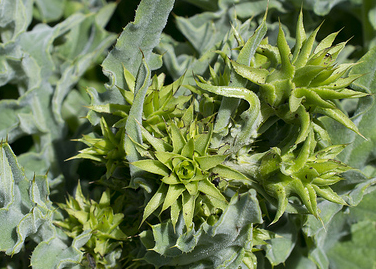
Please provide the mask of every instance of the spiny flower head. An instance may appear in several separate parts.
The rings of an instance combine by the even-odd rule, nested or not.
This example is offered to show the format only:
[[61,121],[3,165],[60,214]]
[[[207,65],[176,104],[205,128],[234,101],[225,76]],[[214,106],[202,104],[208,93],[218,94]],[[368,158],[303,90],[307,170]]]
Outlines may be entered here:
[[367,94],[351,90],[346,88],[361,75],[354,75],[342,77],[355,63],[341,64],[337,65],[335,61],[338,55],[345,46],[346,41],[333,46],[333,42],[338,33],[332,33],[324,39],[314,48],[315,39],[320,26],[307,38],[303,25],[302,13],[301,12],[297,24],[296,43],[292,53],[287,43],[285,35],[280,24],[276,47],[269,44],[267,38],[262,42],[256,52],[265,57],[256,57],[252,67],[231,60],[233,67],[238,74],[259,86],[259,95],[264,106],[270,107],[269,112],[264,114],[266,118],[275,115],[287,122],[301,125],[300,135],[296,138],[296,144],[303,142],[308,135],[309,131],[307,120],[311,120],[314,114],[327,115],[360,135],[356,126],[336,105],[334,100],[346,98],[356,98],[366,96]]
[[263,157],[260,162],[258,179],[268,194],[278,200],[277,212],[273,222],[277,221],[285,211],[288,204],[288,198],[294,195],[298,197],[310,213],[317,217],[319,216],[317,205],[317,195],[332,202],[345,205],[344,200],[329,187],[341,180],[340,174],[352,168],[343,163],[334,159],[342,150],[346,146],[342,145],[334,145],[315,152],[316,143],[312,130],[300,149],[282,154],[280,148],[276,147],[269,150]]

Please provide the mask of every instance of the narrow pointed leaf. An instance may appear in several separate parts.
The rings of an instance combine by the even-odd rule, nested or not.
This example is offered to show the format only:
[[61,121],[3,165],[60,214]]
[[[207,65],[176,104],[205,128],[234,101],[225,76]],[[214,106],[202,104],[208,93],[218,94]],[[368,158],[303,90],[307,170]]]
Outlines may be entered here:
[[321,41],[319,43],[316,47],[314,51],[314,55],[315,54],[319,52],[332,46],[333,43],[335,39],[340,31],[339,31],[332,33],[326,37]]
[[197,85],[201,88],[205,90],[216,94],[221,95],[228,97],[240,98],[245,100],[249,103],[251,108],[249,109],[256,110],[259,106],[259,100],[256,94],[249,90],[245,88],[232,87],[228,86],[214,86],[209,84],[203,83],[196,81]]
[[304,141],[308,135],[310,130],[311,123],[310,119],[310,115],[305,109],[301,104],[297,111],[300,123],[300,129],[299,134],[295,142],[295,144],[298,144]]
[[336,193],[328,186],[324,186],[320,187],[313,184],[312,185],[312,186],[317,194],[319,196],[329,201],[339,204],[346,205],[346,202]]
[[145,171],[155,174],[163,176],[168,176],[170,172],[170,170],[163,164],[160,161],[156,160],[138,160],[140,161],[132,162],[131,164]]
[[284,34],[281,23],[279,25],[279,30],[277,40],[277,46],[280,53],[282,66],[281,70],[284,76],[284,77],[291,78],[294,72],[294,68],[292,64],[291,63],[290,58],[291,52],[286,40],[285,34]]
[[[267,31],[266,18],[266,16],[264,16],[263,20],[259,27],[258,27],[253,35],[247,41],[240,52],[239,53],[237,60],[238,63],[245,65],[250,65],[250,62],[253,57],[255,53],[257,48],[261,42],[265,35]],[[234,85],[237,86],[241,86],[239,85]]]
[[338,80],[334,82],[327,85],[324,85],[323,88],[336,89],[341,89],[347,87],[352,83],[358,79],[359,78],[365,75],[363,74],[357,74],[353,75],[349,75],[348,77],[336,79]]
[[306,35],[303,23],[303,15],[302,10],[301,8],[298,19],[296,31],[296,41],[294,49],[293,57],[292,62],[294,63],[297,57],[298,56],[303,44],[306,39]]
[[316,108],[315,111],[315,112],[323,114],[337,121],[342,124],[347,128],[353,131],[365,139],[366,139],[359,131],[356,125],[342,112],[338,109],[317,108]]
[[185,185],[185,189],[188,191],[189,195],[194,196],[198,195],[199,188],[198,187],[198,182],[196,181],[193,181],[189,182],[189,183]]
[[335,90],[322,88],[315,88],[311,90],[313,91],[317,94],[323,99],[336,99],[355,98],[359,98],[364,97],[369,95],[369,94],[361,92],[348,89]]
[[282,184],[283,183],[277,183],[275,184],[271,184],[266,187],[268,191],[270,191],[276,194],[277,196],[277,202],[278,202],[276,215],[270,225],[271,225],[277,222],[286,210],[288,203],[287,194],[285,188]]
[[243,77],[256,84],[260,85],[265,83],[266,79],[266,78],[269,74],[269,71],[265,69],[255,68],[238,63],[234,61],[231,61],[231,63],[237,73],[238,74]]
[[249,184],[252,180],[247,177],[238,171],[231,168],[227,166],[223,165],[220,164],[213,168],[212,171],[213,173],[218,174],[218,176],[227,180],[233,180],[245,182]]
[[338,145],[332,145],[321,150],[317,152],[315,152],[315,155],[311,157],[313,160],[328,159],[333,159],[348,145],[342,144]]
[[133,94],[135,91],[136,79],[131,72],[128,71],[128,68],[127,70],[123,64],[123,68],[124,78],[130,92],[131,91]]
[[289,173],[294,173],[300,170],[306,163],[308,159],[308,158],[311,154],[311,149],[312,145],[316,145],[316,143],[313,132],[311,131],[309,134],[300,150],[300,151],[297,157],[294,161],[294,164],[286,171]]
[[171,145],[170,145],[161,139],[157,138],[151,134],[140,124],[139,127],[140,125],[141,132],[144,137],[155,150],[161,152],[168,151],[172,151],[172,149]]
[[307,65],[298,69],[297,69],[294,75],[293,81],[297,87],[308,86],[313,79],[322,71],[326,68],[322,66],[312,65]]
[[195,157],[194,159],[197,161],[201,169],[201,170],[206,171],[220,164],[225,160],[227,156],[225,155],[209,155],[207,156]]
[[173,225],[174,230],[175,232],[175,227],[177,222],[179,218],[180,212],[182,211],[181,200],[183,199],[178,199],[174,201],[174,202],[171,206],[171,211],[170,209],[171,215],[171,221]]
[[183,211],[183,216],[185,224],[188,230],[190,230],[192,225],[195,206],[195,204],[196,196],[193,196],[186,192],[184,192],[183,195],[183,201],[182,205]]
[[316,89],[308,88],[298,88],[294,90],[293,95],[297,97],[298,98],[304,98],[307,104],[313,106],[317,106],[325,108],[335,108],[336,106],[331,102],[325,100],[314,90]]
[[330,75],[329,77],[324,80],[321,79],[320,76],[319,76],[312,81],[310,85],[310,86],[314,87],[317,86],[321,86],[329,84],[336,81],[337,79],[343,75],[347,71],[355,65],[354,63],[351,63],[347,64],[342,64],[337,66]]
[[140,227],[142,223],[163,203],[166,197],[166,194],[168,190],[167,188],[168,188],[165,184],[161,184],[159,188],[147,204],[145,208],[143,213],[143,217],[140,225]]
[[164,200],[161,212],[162,212],[168,208],[174,203],[176,202],[181,195],[185,189],[186,188],[182,185],[170,185],[168,188],[168,189],[165,200]]
[[219,200],[226,201],[225,197],[222,195],[220,191],[216,188],[214,184],[209,181],[208,179],[205,179],[198,182],[198,187],[199,191],[211,196]]
[[181,153],[182,156],[192,159],[193,158],[194,150],[194,140],[192,139],[190,139],[184,146]]
[[321,26],[321,23],[311,34],[305,42],[294,64],[297,67],[295,68],[300,68],[304,66],[307,62],[311,54],[314,42],[317,34]]
[[170,128],[171,138],[173,146],[173,152],[176,153],[181,153],[181,151],[185,145],[186,144],[186,140],[185,140],[176,124],[172,122],[169,127]]
[[211,127],[208,133],[201,134],[195,137],[194,144],[194,148],[197,153],[201,156],[205,156],[210,143],[210,142],[212,135],[212,129]]
[[179,179],[176,175],[175,173],[171,173],[171,174],[162,178],[161,181],[168,185],[172,185],[181,184],[181,183]]

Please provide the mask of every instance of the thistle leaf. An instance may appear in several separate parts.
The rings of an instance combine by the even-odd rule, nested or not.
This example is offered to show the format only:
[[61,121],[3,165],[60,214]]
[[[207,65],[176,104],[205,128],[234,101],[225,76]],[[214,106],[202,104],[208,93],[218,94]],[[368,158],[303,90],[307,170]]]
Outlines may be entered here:
[[187,142],[181,133],[179,129],[175,123],[174,122],[170,122],[172,123],[168,126],[170,128],[170,132],[169,133],[171,136],[172,143],[173,147],[173,151],[174,153],[178,153],[180,154],[183,148],[186,144]]
[[127,69],[136,79],[136,90],[139,80],[143,81],[145,78],[138,78],[137,73],[140,66],[142,66],[143,56],[147,64],[152,71],[159,67],[161,63],[155,60],[155,56],[152,52],[153,48],[158,44],[161,33],[165,26],[174,2],[173,0],[143,0],[138,7],[134,22],[128,24],[124,29],[118,39],[114,49],[108,55],[102,64],[104,72],[108,76],[110,80],[108,88],[114,88],[115,85],[123,89],[128,89],[124,77],[124,70]]
[[[162,208],[161,213],[165,210],[171,206],[175,203],[176,203],[178,199],[185,190],[186,190],[184,186],[180,185],[170,185],[168,188],[167,194],[166,195],[166,199],[164,200]],[[174,214],[176,214],[175,212]],[[171,214],[172,216],[172,213]]]
[[198,187],[199,191],[200,191],[215,198],[219,200],[226,201],[225,197],[223,196],[219,190],[215,187],[213,183],[212,183],[207,179],[205,179],[198,182]]
[[157,160],[138,160],[140,161],[132,162],[131,164],[145,171],[155,174],[163,176],[168,176],[170,173],[170,171],[164,164]]
[[207,156],[199,156],[194,158],[198,163],[200,167],[203,171],[206,171],[222,163],[223,163],[227,156],[225,155],[209,155]]
[[143,214],[143,217],[141,222],[140,225],[141,226],[144,221],[164,202],[168,190],[168,186],[164,184],[161,184],[157,191],[149,201],[145,207]]
[[[281,23],[279,25],[279,30],[277,40],[277,46],[280,53],[281,59],[281,65],[282,63],[281,71],[283,75],[281,75],[285,78],[290,78],[293,76],[294,72],[294,67],[291,62],[290,59],[291,52],[286,40],[285,34],[284,34]],[[303,49],[304,51],[304,46]],[[299,56],[301,55],[300,53]]]
[[323,50],[331,47],[335,39],[341,30],[338,31],[333,33],[332,33],[319,42],[319,43],[316,47],[313,53],[314,54],[316,54]]
[[348,89],[335,90],[324,88],[313,88],[312,91],[313,91],[323,99],[336,99],[355,98],[359,98],[367,96],[369,96],[369,94],[357,91],[355,91]]
[[322,24],[320,24],[311,34],[308,38],[304,43],[299,55],[293,63],[294,65],[297,69],[302,67],[306,65],[309,58],[312,52],[313,45],[317,34]]
[[367,140],[359,131],[355,124],[342,112],[338,109],[337,108],[333,109],[321,108],[317,107],[314,112],[323,114],[337,121],[342,124],[347,128],[353,131],[362,137],[366,140]]
[[328,186],[318,186],[313,184],[312,186],[317,194],[318,195],[321,197],[322,197],[331,202],[343,205],[347,205],[345,201],[336,193]]
[[238,63],[234,61],[231,61],[231,64],[234,68],[237,73],[238,74],[252,82],[259,85],[264,84],[269,73],[270,72],[265,69],[255,68]]
[[193,218],[195,206],[195,201],[197,196],[193,196],[186,192],[184,192],[183,195],[183,200],[182,205],[183,211],[182,209],[184,221],[186,226],[188,230],[192,229]]
[[294,49],[294,51],[292,61],[294,63],[300,52],[303,44],[306,40],[306,35],[303,22],[303,15],[302,10],[301,8],[299,15],[296,30],[296,43]]
[[189,139],[187,143],[186,143],[182,149],[181,154],[183,156],[191,159],[193,158],[194,150],[195,150],[194,145],[194,139],[190,138],[192,139]]
[[181,182],[178,177],[177,177],[175,173],[171,173],[171,174],[162,178],[161,181],[165,183],[165,184],[172,185],[181,184]]

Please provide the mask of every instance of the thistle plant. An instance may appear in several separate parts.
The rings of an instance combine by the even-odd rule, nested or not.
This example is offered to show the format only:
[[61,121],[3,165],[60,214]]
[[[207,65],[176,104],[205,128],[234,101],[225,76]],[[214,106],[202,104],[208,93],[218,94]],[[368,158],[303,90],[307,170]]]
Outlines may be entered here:
[[[43,1],[2,0],[0,8],[5,15],[0,17],[0,100],[0,132],[2,136],[0,147],[0,221],[3,228],[0,237],[0,267],[41,269],[48,268],[251,268],[276,268],[282,263],[288,268],[348,268],[356,264],[363,268],[372,268],[375,262],[374,197],[375,182],[374,143],[376,105],[374,99],[376,75],[374,39],[374,3],[363,0],[362,12],[352,12],[357,16],[355,24],[364,23],[364,47],[356,36],[351,42],[335,42],[342,34],[352,36],[347,27],[341,32],[332,26],[339,24],[327,22],[314,29],[312,24],[340,1],[311,1],[300,10],[294,8],[296,1],[200,0],[140,0],[133,23],[120,5],[130,5],[129,1]],[[359,10],[358,1],[348,1],[349,7],[326,19],[332,21],[352,8]],[[352,54],[353,44],[368,51],[362,59],[356,59],[361,49]],[[100,66],[107,79],[106,84],[93,65],[101,62],[101,55],[104,60]],[[121,10],[120,22],[107,24],[112,14]],[[192,4],[204,13],[188,16]],[[122,26],[128,23],[117,36],[106,31]],[[316,42],[320,28],[330,35]],[[164,32],[167,21],[175,7],[175,18]],[[308,11],[312,18],[303,26],[303,14]],[[105,168],[92,170],[92,163],[78,159],[87,159]],[[296,25],[285,17],[296,13]],[[74,192],[63,203],[61,193]],[[75,141],[86,147],[77,152]],[[289,29],[297,29],[293,38]],[[93,126],[89,131],[85,120]],[[281,22],[272,22],[278,16]]]
[[281,150],[277,147],[270,149],[261,159],[258,178],[260,183],[268,194],[277,199],[277,211],[272,223],[276,223],[285,211],[288,204],[288,198],[293,195],[298,196],[305,206],[309,213],[319,218],[319,211],[317,207],[317,196],[321,197],[331,202],[346,205],[346,202],[336,193],[329,187],[341,180],[341,174],[351,169],[350,167],[341,162],[333,159],[345,147],[341,145],[330,146],[312,154],[309,149],[315,147],[315,142],[312,131],[296,157],[293,152],[282,155]]
[[75,197],[69,196],[65,204],[60,203],[59,207],[68,213],[69,217],[61,221],[56,221],[54,224],[63,229],[66,234],[71,238],[75,238],[85,232],[92,234],[90,238],[82,248],[86,254],[86,264],[92,266],[93,262],[96,268],[116,268],[116,261],[120,256],[123,243],[127,239],[127,235],[121,230],[120,225],[123,220],[124,214],[120,213],[114,213],[113,208],[117,207],[117,204],[122,202],[121,197],[112,205],[111,200],[110,190],[108,189],[103,193],[98,203],[85,197],[82,192],[80,184],[79,184],[76,191]]
[[[316,37],[321,25],[312,32],[307,39],[303,24],[303,16],[301,11],[297,24],[296,42],[292,53],[287,43],[281,24],[280,23],[276,47],[269,44],[267,38],[261,43],[257,50],[258,54],[265,57],[256,57],[252,67],[231,60],[232,66],[238,74],[259,86],[259,95],[264,107],[264,122],[270,117],[275,115],[287,123],[300,125],[299,133],[294,144],[297,145],[306,139],[312,127],[310,122],[314,120],[314,115],[325,115],[332,118],[358,134],[361,135],[354,123],[336,106],[334,100],[349,98],[357,98],[367,96],[367,94],[345,88],[362,75],[354,75],[343,77],[356,63],[341,64],[337,65],[334,61],[347,43],[343,42],[333,46],[333,42],[339,32],[332,33],[314,47]],[[270,111],[266,108],[270,106]]]
[[[215,182],[215,178],[227,178],[229,173],[233,173],[238,177],[245,177],[227,167],[221,165],[227,157],[226,155],[216,154],[215,150],[209,148],[213,132],[212,127],[211,118],[206,118],[199,120],[194,115],[193,103],[186,111],[181,119],[174,118],[166,122],[166,139],[157,139],[144,128],[143,132],[145,139],[148,143],[149,147],[145,149],[149,151],[151,159],[141,160],[130,163],[143,170],[160,176],[159,188],[147,204],[143,214],[143,221],[162,205],[161,213],[170,207],[171,220],[174,228],[178,220],[180,214],[182,213],[186,226],[188,230],[192,229],[193,218],[197,215],[206,219],[212,216],[212,221],[217,218],[214,216],[227,208],[227,201],[225,197],[217,187],[219,182]],[[214,174],[211,170],[220,166],[220,170]]]
[[[152,79],[150,86],[148,86],[143,107],[143,118],[142,123],[145,128],[156,135],[163,135],[162,133],[164,126],[163,119],[170,117],[181,117],[184,112],[185,104],[190,101],[191,97],[182,95],[178,99],[174,96],[181,86],[184,78],[183,76],[169,85],[164,85],[165,75],[162,73],[158,76],[155,75]],[[136,90],[136,79],[123,65],[123,74],[126,85],[126,89],[118,87],[117,88],[123,99],[121,104],[115,104],[111,103],[103,104],[95,104],[95,97],[91,94],[92,103],[89,107],[92,111],[101,114],[115,116],[116,119],[112,126],[117,129],[125,127],[126,121],[127,121],[130,109],[134,102],[134,97]]]
[[[332,34],[324,39],[313,49],[316,36],[320,26],[307,38],[303,25],[302,11],[297,22],[296,43],[292,54],[280,23],[276,47],[269,44],[267,38],[261,41],[254,58],[250,61],[248,65],[244,64],[243,51],[250,50],[245,43],[241,45],[238,60],[230,60],[224,52],[217,52],[224,60],[226,68],[252,82],[249,86],[245,83],[242,84],[247,87],[234,87],[230,79],[225,82],[229,85],[220,86],[214,74],[208,83],[201,76],[196,83],[201,89],[228,97],[235,97],[245,99],[249,104],[249,108],[248,119],[255,122],[258,133],[264,144],[256,144],[254,153],[250,142],[243,144],[248,150],[242,152],[240,159],[247,159],[251,161],[240,161],[235,154],[229,164],[249,177],[261,184],[266,193],[277,200],[277,210],[273,223],[277,221],[285,211],[288,204],[288,198],[296,195],[305,206],[309,213],[319,218],[319,212],[317,208],[317,196],[339,204],[346,204],[342,198],[329,187],[340,180],[340,174],[352,168],[333,159],[343,149],[342,145],[331,146],[328,134],[316,118],[321,115],[326,115],[339,122],[351,130],[362,136],[353,122],[336,106],[335,99],[366,97],[368,94],[345,88],[362,75],[353,75],[342,77],[355,63],[336,65],[334,61],[345,46],[346,42],[331,46],[338,32]],[[270,134],[274,129],[271,125],[281,120],[285,123],[285,129],[284,136],[273,135],[274,139],[270,138]],[[260,152],[265,146],[267,140],[271,149],[265,152]],[[257,124],[257,112],[260,111],[262,120]],[[318,145],[317,140],[327,141]],[[253,184],[244,183],[249,186]]]
[[84,143],[89,147],[82,150],[75,156],[71,158],[67,159],[67,161],[78,158],[89,159],[98,163],[105,164],[106,168],[106,179],[110,178],[116,169],[123,165],[123,161],[125,158],[125,152],[122,146],[121,147],[121,142],[124,138],[124,130],[120,130],[113,134],[113,129],[107,123],[103,116],[100,120],[100,128],[102,133],[102,137],[93,137],[93,134],[87,135],[83,135],[84,138],[72,140]]

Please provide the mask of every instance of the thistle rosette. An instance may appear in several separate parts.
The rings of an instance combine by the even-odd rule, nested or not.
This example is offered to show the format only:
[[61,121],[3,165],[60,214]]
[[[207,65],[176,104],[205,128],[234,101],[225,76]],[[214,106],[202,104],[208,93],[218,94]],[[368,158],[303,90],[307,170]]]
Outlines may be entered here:
[[84,197],[80,184],[78,184],[75,197],[69,196],[65,204],[61,203],[57,205],[69,214],[69,217],[61,221],[55,221],[55,224],[63,230],[69,237],[74,238],[86,231],[91,232],[91,237],[87,243],[81,249],[87,253],[87,262],[91,264],[95,263],[96,268],[108,268],[108,265],[115,259],[119,258],[122,250],[122,245],[123,241],[127,240],[127,235],[119,228],[125,215],[121,213],[114,213],[113,207],[117,207],[121,203],[121,199],[117,200],[114,204],[111,204],[110,190],[106,190],[102,195],[99,203]]
[[[182,95],[176,96],[177,92],[181,86],[184,78],[183,76],[169,85],[164,85],[165,78],[165,74],[161,74],[153,77],[150,86],[148,87],[143,105],[143,125],[148,131],[153,133],[162,137],[164,135],[163,131],[165,126],[164,121],[165,118],[180,117],[183,115],[188,103],[192,98],[191,96]],[[113,127],[120,128],[126,127],[125,126],[130,109],[133,104],[136,90],[136,79],[124,66],[124,76],[128,89],[117,88],[124,99],[124,104],[116,104],[110,103],[97,105],[93,104],[89,107],[93,112],[109,114],[117,117],[118,119],[113,125]],[[93,95],[91,97],[93,103],[95,103],[95,99]]]
[[[155,137],[142,127],[143,136],[149,146],[148,150],[150,158],[133,162],[131,164],[143,170],[160,176],[158,184],[159,188],[147,204],[144,210],[142,221],[143,222],[155,211],[162,205],[161,212],[170,208],[170,214],[172,223],[174,228],[178,220],[180,213],[182,212],[185,224],[188,230],[192,229],[194,216],[199,215],[206,220],[211,219],[214,221],[213,216],[224,211],[228,204],[226,198],[216,186],[215,178],[221,178],[226,179],[230,176],[241,177],[245,176],[221,164],[228,156],[217,154],[215,150],[209,148],[213,132],[211,126],[210,119],[205,118],[201,120],[194,119],[194,110],[192,104],[186,111],[181,119],[173,119],[165,123],[167,135],[165,139]],[[139,148],[143,147],[145,151],[146,145],[138,145]],[[215,167],[217,172],[212,172]]]
[[311,127],[309,123],[313,118],[313,114],[327,115],[360,135],[358,128],[336,105],[334,101],[339,99],[364,97],[368,94],[346,88],[361,75],[353,75],[342,77],[356,63],[336,64],[335,60],[345,46],[346,41],[333,46],[333,42],[339,32],[333,33],[324,39],[314,48],[315,39],[320,26],[307,38],[304,28],[302,14],[301,12],[297,23],[296,42],[292,53],[287,43],[285,35],[280,24],[276,47],[269,44],[267,38],[262,41],[257,50],[258,55],[255,59],[252,66],[248,66],[235,61],[231,61],[233,67],[238,74],[259,86],[259,95],[262,102],[264,122],[267,118],[276,115],[287,123],[300,125],[300,132],[294,144],[302,143],[309,134]]
[[[83,138],[74,140],[85,144],[89,147],[78,152],[81,152],[68,160],[80,158],[89,159],[106,165],[106,179],[110,178],[113,174],[116,168],[125,164],[125,151],[123,143],[124,139],[125,131],[124,127],[128,118],[128,114],[134,100],[136,79],[128,70],[124,68],[124,76],[129,90],[118,88],[124,99],[125,104],[116,104],[112,103],[96,105],[93,104],[88,107],[94,112],[104,115],[100,120],[101,138],[92,134],[84,135]],[[183,80],[183,77],[168,85],[164,85],[165,74],[161,74],[158,76],[154,76],[151,85],[148,89],[143,106],[143,126],[150,132],[159,137],[163,137],[165,127],[164,118],[176,117],[178,118],[182,116],[187,103],[191,100],[191,96],[180,95],[179,97],[174,97],[180,87]],[[105,119],[110,114],[115,122],[110,127]],[[92,103],[95,103],[95,98],[91,94]],[[92,122],[92,118],[89,113],[87,117]]]
[[335,203],[346,205],[345,201],[329,187],[342,179],[340,174],[352,168],[343,163],[334,159],[340,152],[344,149],[345,145],[333,145],[318,151],[314,152],[316,143],[312,130],[303,145],[299,150],[282,154],[278,147],[271,148],[261,159],[258,171],[258,180],[268,194],[275,198],[278,202],[276,215],[272,223],[276,222],[286,210],[288,203],[288,198],[292,196],[297,196],[309,212],[316,217],[319,217],[319,212],[317,206],[317,196]]
[[69,160],[79,158],[89,159],[100,163],[104,163],[106,167],[106,177],[107,179],[114,173],[115,169],[122,165],[123,161],[125,158],[125,152],[122,146],[121,142],[124,138],[124,130],[117,130],[115,133],[112,128],[107,124],[106,120],[102,117],[100,121],[100,126],[103,137],[94,137],[91,135],[85,135],[80,139],[73,140],[85,143],[88,147],[80,151],[77,155],[73,157],[68,159]]

